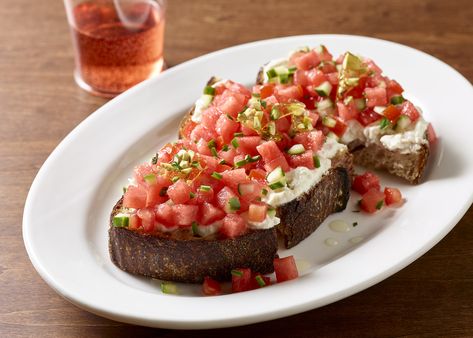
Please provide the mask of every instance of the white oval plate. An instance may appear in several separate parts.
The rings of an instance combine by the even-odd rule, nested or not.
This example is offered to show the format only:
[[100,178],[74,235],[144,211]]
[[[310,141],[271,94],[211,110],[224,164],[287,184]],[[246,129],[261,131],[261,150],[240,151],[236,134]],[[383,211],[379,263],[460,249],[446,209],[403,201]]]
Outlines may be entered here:
[[[473,158],[468,125],[473,125],[473,116],[465,108],[465,102],[473,101],[473,89],[470,83],[452,68],[432,56],[399,44],[365,37],[334,35],[311,35],[260,41],[218,51],[181,64],[165,72],[157,78],[144,82],[106,104],[84,121],[67,136],[53,152],[41,168],[30,190],[25,206],[23,222],[23,237],[30,259],[43,279],[61,295],[83,309],[114,320],[143,325],[167,328],[213,328],[241,325],[283,317],[325,305],[361,291],[395,273],[425,253],[450,231],[470,206],[473,198]],[[166,141],[176,139],[177,125],[182,115],[200,94],[204,84],[212,74],[251,85],[260,66],[269,60],[287,55],[289,51],[301,46],[325,44],[335,56],[347,50],[373,58],[387,75],[397,80],[404,86],[408,98],[423,109],[425,117],[433,123],[440,138],[430,162],[425,182],[417,186],[409,186],[400,180],[382,175],[382,184],[399,186],[408,202],[401,208],[387,208],[372,217],[353,212],[354,203],[358,196],[353,196],[346,211],[332,216],[312,235],[293,249],[279,252],[282,257],[293,253],[298,261],[302,276],[296,280],[253,291],[216,297],[201,297],[199,286],[179,285],[181,296],[161,294],[158,281],[130,275],[116,268],[109,259],[107,230],[109,214],[135,164],[149,159],[154,151]],[[327,224],[331,219],[343,219],[351,224],[356,221],[358,225],[346,233],[332,233]],[[323,243],[330,236],[340,243],[330,248]],[[359,244],[352,244],[349,239],[359,236],[364,238]]]

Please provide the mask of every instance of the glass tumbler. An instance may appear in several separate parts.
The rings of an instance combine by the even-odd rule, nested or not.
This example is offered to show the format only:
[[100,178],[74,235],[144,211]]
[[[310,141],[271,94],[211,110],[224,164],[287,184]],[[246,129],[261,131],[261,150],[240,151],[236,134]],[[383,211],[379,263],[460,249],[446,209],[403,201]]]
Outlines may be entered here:
[[71,30],[75,60],[74,79],[80,87],[96,95],[107,97],[113,97],[140,82],[162,71],[163,67],[163,46],[166,4],[166,0],[64,0],[68,20]]

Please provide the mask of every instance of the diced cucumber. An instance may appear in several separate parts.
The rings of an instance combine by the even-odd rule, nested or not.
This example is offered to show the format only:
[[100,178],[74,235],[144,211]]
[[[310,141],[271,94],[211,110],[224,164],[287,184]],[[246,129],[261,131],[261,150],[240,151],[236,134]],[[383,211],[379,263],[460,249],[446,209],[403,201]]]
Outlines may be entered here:
[[305,152],[305,149],[303,145],[301,144],[295,144],[286,152],[291,155],[296,155],[301,154]]
[[399,132],[405,130],[411,123],[411,121],[409,117],[405,115],[401,115],[398,119],[396,123],[395,130]]
[[228,200],[228,204],[229,208],[231,211],[235,211],[239,210],[241,206],[240,203],[239,199],[237,197],[233,197]]
[[282,188],[286,185],[283,183],[278,181],[278,182],[273,183],[269,184],[269,187],[273,190],[277,190]]
[[333,139],[337,141],[339,140],[339,138],[334,132],[330,131],[331,132],[328,132],[326,137],[329,138]]
[[161,291],[166,294],[177,294],[177,286],[174,284],[170,282],[162,282],[161,285]]
[[355,105],[358,111],[363,111],[366,107],[366,99],[362,98],[354,99]]
[[116,217],[115,215],[112,221],[112,222],[115,227],[128,227],[129,223],[129,216],[125,215],[117,215]]
[[274,69],[277,75],[288,74],[289,72],[289,71],[287,67],[283,65],[279,65],[281,66],[276,66]]
[[155,184],[157,182],[156,175],[154,174],[146,174],[148,175],[143,176],[144,181],[148,184],[151,185]]
[[385,117],[383,117],[380,121],[379,125],[381,130],[383,130],[387,128],[391,123],[390,123],[389,119],[388,119]]
[[402,95],[396,95],[392,97],[391,96],[390,103],[394,105],[402,104],[405,100]]
[[329,109],[333,108],[334,105],[332,100],[330,99],[325,99],[317,103],[317,110],[321,111],[325,111]]
[[203,93],[206,95],[209,95],[214,96],[215,94],[215,88],[214,88],[211,86],[206,86],[204,89]]
[[281,167],[277,167],[267,175],[267,182],[270,183],[277,181],[285,177],[285,174]]
[[205,108],[209,106],[212,101],[214,97],[213,95],[211,95],[205,94],[201,96],[202,107]]
[[336,125],[337,121],[333,118],[328,116],[324,116],[322,119],[322,124],[330,128],[334,128]]
[[276,209],[272,208],[268,208],[267,213],[268,216],[271,217],[275,217],[276,215]]
[[239,183],[237,189],[239,194],[242,196],[253,193],[255,188],[254,184],[250,183]]
[[373,109],[373,111],[379,114],[382,114],[386,108],[386,106],[375,106]]
[[317,87],[315,87],[315,91],[318,92],[316,93],[322,97],[326,97],[329,96],[332,89],[332,86],[330,82],[326,81],[325,81]]
[[271,79],[277,76],[277,74],[274,68],[270,68],[272,69],[269,69],[266,73],[269,79]]
[[313,155],[313,160],[314,166],[315,168],[319,168],[320,166],[320,160],[318,156],[317,155]]

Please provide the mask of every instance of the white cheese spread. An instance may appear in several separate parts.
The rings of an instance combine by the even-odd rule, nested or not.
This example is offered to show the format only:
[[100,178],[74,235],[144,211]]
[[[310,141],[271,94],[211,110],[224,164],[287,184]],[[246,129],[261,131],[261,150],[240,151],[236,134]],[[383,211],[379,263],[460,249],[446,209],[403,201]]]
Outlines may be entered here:
[[337,153],[343,149],[346,149],[346,146],[337,142],[332,139],[328,138],[322,148],[318,153],[320,164],[320,168],[310,169],[303,167],[298,167],[286,173],[287,186],[277,191],[269,191],[267,195],[261,200],[274,207],[287,203],[307,192],[316,184],[320,181],[322,177],[326,174],[331,167],[331,160]]
[[421,149],[423,144],[427,144],[429,142],[425,136],[426,131],[428,126],[428,122],[420,118],[417,122],[412,130],[408,130],[401,133],[394,134],[390,135],[383,135],[380,139],[381,144],[389,150],[394,151],[400,151],[401,154],[413,153],[417,152]]
[[279,224],[280,222],[280,218],[279,218],[274,215],[267,215],[264,221],[262,222],[256,222],[248,221],[248,224],[249,228],[259,230],[265,229],[269,229]]

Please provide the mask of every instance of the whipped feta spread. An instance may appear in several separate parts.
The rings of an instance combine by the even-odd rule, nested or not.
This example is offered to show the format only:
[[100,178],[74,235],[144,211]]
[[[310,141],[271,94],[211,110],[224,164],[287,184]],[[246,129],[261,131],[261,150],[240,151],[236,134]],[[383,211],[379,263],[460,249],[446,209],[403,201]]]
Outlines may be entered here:
[[262,200],[271,206],[276,207],[289,202],[297,198],[310,190],[314,185],[318,183],[331,167],[331,160],[341,149],[346,150],[346,146],[337,142],[333,139],[327,138],[327,140],[322,148],[318,153],[320,164],[320,168],[310,169],[303,167],[298,167],[286,173],[287,186],[277,191],[269,191],[267,195]]
[[263,222],[256,222],[248,221],[249,228],[259,230],[265,229],[269,229],[279,224],[280,222],[280,218],[279,218],[274,215],[270,215],[268,214]]
[[364,127],[356,120],[350,120],[346,122],[347,126],[347,130],[346,131],[343,135],[340,141],[345,144],[349,144],[353,141],[358,140],[362,140],[360,141],[365,142],[366,138],[364,134]]
[[392,151],[399,151],[403,154],[419,152],[423,144],[428,144],[428,140],[425,136],[427,128],[429,123],[424,120],[421,117],[417,122],[412,130],[408,130],[401,133],[390,135],[383,135],[380,140],[384,147]]
[[[423,144],[428,144],[428,140],[425,136],[429,123],[422,118],[419,118],[417,122],[408,129],[399,133],[388,134],[383,131],[378,123],[365,127],[363,131],[364,140],[366,144],[375,143],[383,145],[387,149],[393,151],[398,151],[403,154],[414,153],[419,151]],[[342,140],[344,142],[343,137]]]
[[218,220],[220,221],[217,221],[208,225],[198,225],[197,228],[197,232],[201,237],[205,237],[213,234],[217,232],[222,225],[222,220]]

